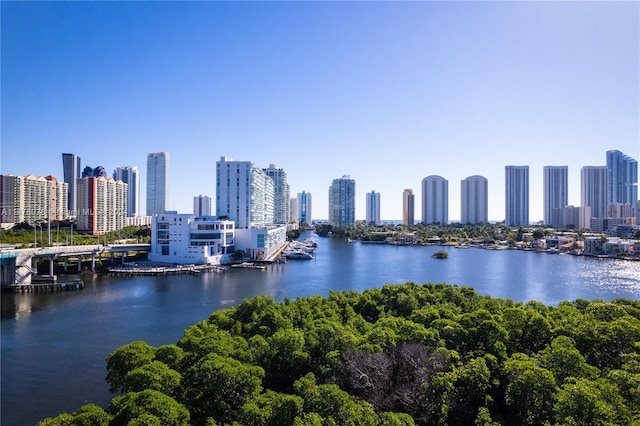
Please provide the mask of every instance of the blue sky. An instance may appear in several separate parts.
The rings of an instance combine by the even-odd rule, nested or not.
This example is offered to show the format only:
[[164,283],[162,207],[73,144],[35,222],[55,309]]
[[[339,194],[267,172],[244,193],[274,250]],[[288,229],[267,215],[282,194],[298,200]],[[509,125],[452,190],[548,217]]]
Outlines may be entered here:
[[1,2],[1,173],[62,176],[62,152],[79,154],[83,166],[103,166],[111,173],[118,165],[137,165],[142,172],[143,206],[147,153],[165,151],[170,153],[170,208],[187,213],[192,210],[192,197],[201,194],[215,197],[215,164],[222,155],[266,167],[273,163],[287,171],[292,195],[304,190],[313,194],[313,218],[327,218],[328,187],[333,179],[348,174],[357,181],[356,219],[365,218],[365,192],[381,192],[382,220],[401,219],[403,188],[414,189],[417,207],[421,202],[421,179],[439,174],[449,181],[449,220],[460,219],[460,180],[472,175],[483,175],[489,179],[489,220],[504,220],[504,177],[506,165],[530,165],[530,220],[542,220],[542,170],[545,165],[569,166],[569,204],[580,205],[580,167],[606,164],[605,152],[614,148],[640,160],[640,2],[624,2],[363,2]]

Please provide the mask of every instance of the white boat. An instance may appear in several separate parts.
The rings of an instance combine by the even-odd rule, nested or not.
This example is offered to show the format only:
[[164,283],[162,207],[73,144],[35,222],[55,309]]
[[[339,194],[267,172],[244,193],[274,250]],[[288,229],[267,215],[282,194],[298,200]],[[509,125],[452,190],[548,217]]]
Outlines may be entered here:
[[303,251],[307,253],[312,253],[314,252],[316,247],[313,246],[299,241],[292,241],[291,243],[290,241],[288,248],[294,250],[299,250]]
[[313,257],[310,253],[300,250],[296,250],[288,249],[284,251],[284,253],[285,258],[290,259],[310,260],[314,258]]

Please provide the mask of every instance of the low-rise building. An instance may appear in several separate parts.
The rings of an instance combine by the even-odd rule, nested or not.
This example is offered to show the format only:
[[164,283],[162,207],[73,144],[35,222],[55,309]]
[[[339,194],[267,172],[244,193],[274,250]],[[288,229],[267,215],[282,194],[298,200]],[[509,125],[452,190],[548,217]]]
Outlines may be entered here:
[[245,258],[252,260],[272,260],[275,255],[283,248],[286,243],[287,233],[287,225],[274,225],[255,228],[236,229],[236,246],[238,250],[244,251]]
[[189,214],[166,213],[153,216],[151,234],[151,250],[149,254],[149,260],[156,262],[175,264],[210,264],[214,265],[227,264],[231,262],[233,254],[236,250],[235,245],[235,225],[233,221],[227,220],[219,220],[213,216],[196,216]]

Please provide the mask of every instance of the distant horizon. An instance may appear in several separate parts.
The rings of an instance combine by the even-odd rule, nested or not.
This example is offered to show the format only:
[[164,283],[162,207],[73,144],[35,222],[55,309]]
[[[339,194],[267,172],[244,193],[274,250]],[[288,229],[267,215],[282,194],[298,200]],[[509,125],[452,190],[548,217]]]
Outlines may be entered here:
[[568,166],[569,205],[580,206],[580,168],[606,165],[606,151],[615,149],[640,160],[640,2],[63,2],[0,2],[1,85],[0,174],[63,177],[61,153],[77,154],[85,166],[103,166],[111,175],[117,166],[137,166],[141,177],[140,212],[146,212],[147,154],[169,152],[169,209],[190,213],[194,196],[207,195],[215,202],[215,162],[223,156],[254,163],[265,169],[272,163],[286,172],[292,195],[305,190],[313,195],[313,213],[328,217],[328,190],[332,180],[348,173],[356,182],[356,220],[365,220],[365,193],[374,190],[381,194],[381,217],[402,217],[402,191],[407,188],[414,190],[416,213],[420,215],[422,179],[433,174],[449,180],[449,216],[460,216],[460,180],[479,174],[489,181],[489,217],[505,216],[505,165],[529,165],[530,222],[543,220],[543,166]]

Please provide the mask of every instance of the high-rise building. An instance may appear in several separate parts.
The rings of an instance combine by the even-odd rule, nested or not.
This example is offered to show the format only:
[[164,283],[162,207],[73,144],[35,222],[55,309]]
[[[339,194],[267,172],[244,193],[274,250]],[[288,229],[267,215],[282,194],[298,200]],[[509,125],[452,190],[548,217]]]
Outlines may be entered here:
[[81,160],[79,156],[69,153],[62,153],[63,167],[63,181],[69,185],[67,185],[68,189],[67,200],[68,204],[67,208],[69,216],[76,216],[77,207],[76,196],[76,180],[81,177]]
[[127,184],[121,181],[101,176],[81,178],[76,181],[77,190],[77,200],[79,208],[77,218],[77,229],[95,235],[99,235],[123,228],[126,224],[127,210]]
[[355,224],[355,180],[351,179],[350,175],[343,175],[341,178],[333,180],[329,190],[329,224],[336,226],[351,226]]
[[273,220],[274,224],[285,224],[289,222],[291,218],[290,215],[290,188],[287,182],[287,175],[281,168],[277,168],[274,164],[270,164],[269,168],[263,170],[273,181],[274,189],[274,218]]
[[299,225],[311,226],[313,221],[312,216],[312,195],[304,190],[302,192],[297,194],[296,201],[296,218]]
[[274,184],[272,179],[258,166],[248,161],[237,161],[227,157],[221,157],[216,166],[216,217],[225,217],[236,222],[236,229],[261,227],[274,224]]
[[380,214],[380,193],[373,191],[366,193],[366,223],[376,225],[381,225]]
[[290,217],[296,220],[298,224],[300,224],[299,219],[298,208],[298,204],[297,197],[295,198],[291,198],[290,201]]
[[146,211],[147,217],[166,212],[168,209],[168,185],[169,163],[169,155],[167,152],[149,153],[147,159]]
[[636,160],[617,150],[611,150],[606,152],[607,188],[607,205],[615,203],[630,203],[634,206],[638,199],[637,182],[638,184],[638,165]]
[[553,213],[554,209],[561,209],[568,205],[568,166],[544,166],[543,171],[543,220],[545,225],[550,225],[555,227],[559,227],[560,223],[554,223],[553,218]]
[[53,176],[42,177],[30,175],[23,176],[8,175],[0,175],[0,203],[1,219],[3,223],[32,223],[63,220],[67,217],[67,209],[68,183],[59,181]]
[[83,170],[81,177],[83,178],[88,177],[107,177],[107,175],[106,171],[103,166],[98,166],[95,168],[89,167],[91,166],[86,166]]
[[195,217],[206,216],[211,216],[211,198],[207,196],[200,195],[193,198],[193,213]]
[[422,220],[424,224],[448,224],[448,181],[441,176],[433,175],[424,178],[422,181]]
[[120,180],[127,184],[128,188],[127,192],[128,196],[127,203],[127,217],[140,216],[140,178],[137,166],[118,166],[113,174],[113,180]]
[[474,175],[467,178],[461,181],[461,224],[488,224],[488,181],[484,176]]
[[415,206],[414,195],[412,189],[404,189],[403,194],[403,210],[402,223],[403,225],[412,226],[415,224]]
[[602,218],[606,217],[606,187],[606,166],[585,166],[581,168],[581,207],[591,207],[591,215],[595,218]]
[[505,206],[506,214],[505,221],[506,225],[512,226],[529,225],[529,166],[505,166],[505,173],[506,199]]

